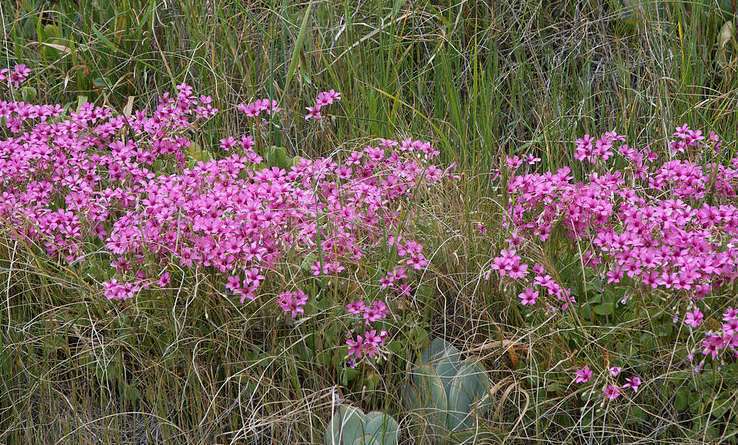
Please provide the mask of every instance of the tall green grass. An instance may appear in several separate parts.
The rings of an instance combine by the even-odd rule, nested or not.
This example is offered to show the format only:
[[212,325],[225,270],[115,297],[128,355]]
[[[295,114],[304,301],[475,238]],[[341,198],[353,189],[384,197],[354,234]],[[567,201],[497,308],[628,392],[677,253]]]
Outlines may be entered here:
[[[498,413],[500,437],[484,440],[527,443],[515,420],[528,406],[509,373],[525,351],[489,341],[519,338],[531,347],[550,348],[550,356],[567,353],[565,342],[523,333],[523,314],[476,275],[495,247],[475,235],[473,222],[484,221],[494,233],[499,212],[488,176],[506,154],[534,153],[550,168],[570,163],[572,140],[583,133],[616,129],[634,141],[663,140],[682,122],[711,128],[733,139],[738,123],[738,48],[735,37],[721,45],[720,28],[734,15],[715,1],[672,2],[603,0],[437,1],[424,0],[310,1],[161,0],[73,1],[17,0],[0,4],[2,31],[0,65],[26,63],[34,69],[35,100],[75,105],[81,97],[122,110],[131,98],[137,105],[152,104],[157,95],[183,81],[192,84],[197,92],[212,95],[220,108],[263,95],[281,99],[283,107],[299,112],[321,89],[334,88],[344,96],[333,120],[318,128],[300,120],[286,121],[281,145],[300,155],[327,154],[344,144],[375,136],[413,135],[435,141],[445,163],[457,162],[464,178],[426,209],[434,222],[426,230],[427,244],[433,247],[433,268],[423,279],[438,292],[428,309],[434,323],[406,335],[446,334],[479,351],[509,389]],[[304,344],[322,340],[307,326],[281,332],[265,314],[245,312],[240,306],[216,297],[206,280],[182,282],[172,304],[143,300],[127,310],[116,310],[89,286],[89,277],[30,255],[21,245],[5,242],[0,259],[0,440],[11,443],[319,443],[326,416],[350,375],[330,375]],[[386,375],[366,371],[377,385],[360,394],[370,405],[395,407],[404,369],[394,369]],[[216,117],[200,135],[202,148],[215,147],[219,138],[246,132],[246,123],[233,109]],[[531,401],[530,409],[542,420],[522,430],[542,437],[561,420]]]
[[[732,131],[735,127],[735,41],[720,49],[718,41],[720,28],[731,16],[714,1],[662,2],[578,1],[459,2],[401,1],[332,2],[184,1],[174,2],[132,0],[101,2],[83,0],[79,2],[20,1],[17,7],[3,7],[3,61],[33,61],[45,86],[38,94],[50,101],[76,101],[78,94],[122,108],[129,95],[142,102],[150,101],[156,92],[187,81],[225,105],[261,94],[286,99],[296,108],[309,101],[319,88],[339,88],[347,99],[331,133],[337,141],[363,136],[404,132],[433,136],[447,159],[462,162],[466,168],[479,168],[494,162],[500,152],[539,151],[552,164],[568,161],[561,145],[582,132],[614,127],[631,136],[664,137],[675,122],[709,122],[718,130]],[[214,121],[213,127],[225,132],[237,131],[239,121],[233,112]],[[293,151],[326,152],[325,132]],[[300,48],[294,51],[303,22],[307,28]],[[292,79],[287,80],[294,53]],[[295,131],[304,124],[294,121]]]

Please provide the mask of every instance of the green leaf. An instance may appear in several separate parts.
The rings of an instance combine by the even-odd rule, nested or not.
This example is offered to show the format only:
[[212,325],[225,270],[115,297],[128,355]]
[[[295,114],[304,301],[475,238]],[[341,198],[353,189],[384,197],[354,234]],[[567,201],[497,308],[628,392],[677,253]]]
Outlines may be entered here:
[[372,443],[376,443],[380,445],[394,445],[398,444],[399,426],[395,419],[385,413],[377,411],[374,411],[366,414],[364,432],[372,439]]
[[[452,431],[469,428],[473,426],[474,414],[473,409],[475,404],[485,399],[490,386],[490,381],[484,368],[475,362],[467,361],[458,372],[451,383],[448,399],[449,412],[448,417],[448,428]],[[484,400],[479,408],[483,411],[487,409],[490,405]]]
[[[341,368],[341,381],[342,385],[347,386],[352,382],[360,375],[360,371],[358,369],[347,367]],[[345,345],[344,348],[344,353],[346,350]]]
[[110,83],[105,78],[101,76],[102,77],[97,77],[93,79],[93,84],[96,88],[100,88],[103,89],[107,88]]
[[655,328],[656,334],[661,337],[667,337],[673,334],[673,323],[670,321],[666,321],[656,325]]
[[304,14],[303,18],[296,42],[291,56],[290,65],[289,63],[283,94],[288,94],[290,84],[295,74],[299,60],[300,52],[301,52],[307,31],[309,20],[313,5],[312,0],[308,5]]
[[306,272],[310,272],[312,264],[316,262],[318,260],[318,256],[316,253],[312,252],[307,255],[304,256],[302,261],[300,265],[301,269]]
[[594,312],[598,315],[606,316],[608,315],[612,315],[615,311],[615,303],[609,302],[605,303],[599,304],[593,307]]
[[410,409],[417,409],[433,428],[439,430],[444,428],[447,422],[448,398],[443,383],[433,367],[427,363],[418,367],[413,373],[412,379],[413,383],[408,385],[407,389],[404,394],[405,402]]
[[427,330],[421,326],[414,326],[408,333],[407,338],[411,341],[410,346],[418,349],[428,343],[429,335]]
[[436,364],[436,371],[444,385],[445,390],[447,394],[450,394],[450,388],[452,380],[458,373],[462,366],[460,358],[460,352],[448,350],[446,352]]
[[22,100],[26,102],[30,102],[34,100],[36,98],[37,94],[37,90],[33,87],[27,86],[23,86],[20,90]]
[[690,393],[690,389],[686,387],[683,387],[676,391],[675,400],[675,409],[678,411],[686,411],[689,406]]
[[354,441],[352,445],[381,445],[380,443],[374,440],[372,436],[368,434],[358,438]]
[[46,24],[44,27],[44,33],[45,37],[50,39],[53,38],[61,38],[62,34],[60,29],[57,25],[51,24]]
[[592,316],[592,305],[588,303],[586,303],[581,306],[580,312],[582,317],[586,319],[590,319]]
[[364,413],[358,408],[347,405],[342,405],[337,408],[324,434],[324,445],[353,445],[357,439],[363,437],[363,433],[365,418]]
[[292,167],[293,163],[293,158],[290,157],[286,148],[277,146],[270,146],[264,150],[264,158],[268,166],[275,166],[284,169],[288,169]]
[[712,407],[711,416],[716,419],[724,416],[731,407],[732,404],[730,400],[724,399],[717,399]]
[[212,156],[207,150],[203,150],[199,144],[192,142],[187,149],[186,153],[188,160],[192,162],[192,163],[201,162],[212,160]]
[[436,362],[448,353],[452,355],[458,353],[458,350],[451,344],[445,341],[444,339],[438,337],[433,339],[429,347],[423,351],[421,359],[423,363],[427,363]]
[[81,95],[79,97],[78,95],[77,106],[76,111],[79,112],[82,106],[86,104],[88,101],[88,100],[87,96]]
[[387,349],[394,354],[400,356],[402,356],[405,351],[405,346],[403,342],[395,340],[393,340],[387,343]]

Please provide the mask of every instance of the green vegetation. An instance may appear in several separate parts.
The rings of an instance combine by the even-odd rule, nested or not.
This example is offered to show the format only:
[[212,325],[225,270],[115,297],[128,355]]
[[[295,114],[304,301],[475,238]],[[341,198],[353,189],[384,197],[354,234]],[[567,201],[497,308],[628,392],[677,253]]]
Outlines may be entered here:
[[[684,123],[720,133],[733,157],[738,123],[738,52],[732,3],[719,1],[556,0],[484,1],[379,0],[353,1],[151,0],[14,0],[0,3],[1,36],[0,67],[24,63],[33,69],[30,86],[19,91],[28,102],[64,104],[72,109],[85,102],[109,106],[120,112],[155,105],[156,97],[185,81],[223,110],[194,134],[198,158],[217,151],[220,138],[253,132],[274,144],[267,152],[284,164],[296,156],[313,157],[361,147],[372,137],[427,139],[441,151],[441,165],[456,163],[460,180],[421,195],[414,219],[431,265],[421,276],[411,315],[387,323],[394,336],[387,346],[390,357],[379,365],[346,367],[343,334],[348,323],[341,318],[325,324],[318,316],[295,322],[276,317],[272,308],[239,304],[208,272],[181,273],[166,296],[152,293],[121,304],[104,299],[100,284],[108,275],[109,262],[92,254],[84,266],[59,264],[3,234],[0,243],[0,441],[7,443],[286,443],[321,443],[340,399],[366,412],[385,412],[399,422],[400,443],[433,443],[441,439],[433,420],[407,409],[402,394],[432,337],[444,338],[461,351],[471,368],[489,371],[489,411],[462,436],[442,436],[451,443],[737,443],[738,368],[733,362],[722,374],[711,371],[694,379],[688,370],[670,368],[675,355],[664,338],[677,334],[669,314],[649,306],[648,326],[611,315],[622,294],[601,292],[583,304],[581,320],[536,320],[547,329],[532,328],[516,296],[482,275],[509,235],[500,225],[505,192],[490,180],[490,172],[503,166],[507,155],[534,155],[542,159],[541,170],[574,164],[574,139],[616,128],[631,144],[660,143],[650,149],[664,152],[675,127]],[[580,412],[576,399],[589,396],[570,387],[573,369],[585,362],[602,362],[601,356],[630,359],[640,370],[657,369],[659,377],[642,398]],[[234,106],[261,97],[275,98],[290,114],[276,125],[255,129]],[[535,260],[560,269],[562,281],[578,282],[579,260],[556,248],[555,242]],[[301,118],[318,91],[339,90],[343,99],[319,125]],[[367,284],[352,276],[344,286],[347,294]],[[598,346],[607,340],[618,346],[608,351]],[[331,311],[316,304],[311,314]]]

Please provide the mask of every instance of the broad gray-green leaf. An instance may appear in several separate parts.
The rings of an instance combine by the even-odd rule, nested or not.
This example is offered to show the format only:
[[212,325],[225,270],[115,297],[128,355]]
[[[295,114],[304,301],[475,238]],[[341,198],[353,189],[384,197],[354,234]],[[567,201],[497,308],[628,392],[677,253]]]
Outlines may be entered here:
[[324,445],[353,445],[356,440],[364,435],[363,431],[365,416],[363,412],[359,409],[348,405],[341,405],[336,411],[329,424],[324,436]]
[[[448,397],[449,414],[447,423],[449,430],[454,431],[471,427],[473,425],[472,408],[481,400],[485,399],[490,387],[490,382],[485,370],[477,363],[466,361],[452,381]],[[482,412],[490,406],[486,401],[478,407]]]
[[[444,386],[445,391],[448,396],[452,379],[459,371],[462,365],[459,354],[449,350],[449,351],[440,358],[435,366],[437,374],[438,374]],[[452,347],[450,348],[456,349]]]
[[446,392],[443,383],[433,367],[427,364],[419,366],[414,372],[413,379],[415,392],[415,401],[417,405],[411,408],[418,408],[426,418],[430,424],[437,428],[443,428],[446,424],[446,420],[448,405]]
[[430,345],[422,354],[422,363],[431,363],[440,360],[444,355],[455,356],[453,355],[459,356],[459,351],[453,345],[440,338],[434,338]]
[[352,445],[382,445],[381,443],[376,441],[372,436],[368,434],[358,438],[354,441]]
[[398,438],[399,426],[395,419],[385,413],[377,411],[374,411],[366,414],[364,431],[366,435],[370,436],[378,445],[396,445],[398,442]]

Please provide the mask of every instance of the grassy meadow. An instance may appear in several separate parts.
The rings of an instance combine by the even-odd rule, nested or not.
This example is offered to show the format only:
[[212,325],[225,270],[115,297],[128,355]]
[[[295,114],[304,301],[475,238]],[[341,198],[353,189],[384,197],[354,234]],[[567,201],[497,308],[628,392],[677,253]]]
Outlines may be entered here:
[[[0,68],[23,62],[33,69],[23,100],[74,107],[85,101],[119,110],[154,106],[157,96],[185,81],[223,110],[192,136],[199,147],[216,152],[219,139],[249,131],[249,125],[234,105],[258,97],[274,97],[291,116],[265,136],[294,156],[315,157],[347,152],[376,137],[429,139],[440,151],[440,165],[456,164],[457,180],[417,195],[417,209],[410,220],[431,264],[419,276],[418,295],[407,314],[388,322],[391,339],[387,361],[350,368],[342,363],[346,348],[334,343],[345,320],[324,321],[331,307],[317,307],[299,322],[286,322],[267,306],[243,304],[225,294],[216,273],[198,269],[176,276],[168,292],[150,292],[123,303],[105,300],[100,286],[109,265],[99,245],[82,266],[59,263],[4,234],[0,239],[0,442],[14,444],[132,444],[181,443],[322,444],[325,427],[339,401],[391,413],[400,423],[400,444],[454,443],[738,443],[738,370],[704,373],[713,380],[698,383],[676,365],[678,353],[659,331],[668,322],[661,312],[646,321],[530,315],[496,279],[486,280],[483,272],[504,245],[510,230],[500,224],[506,190],[491,178],[509,155],[540,157],[540,171],[573,165],[575,138],[615,129],[634,145],[653,144],[651,150],[663,150],[675,127],[684,124],[720,133],[734,157],[738,121],[738,49],[731,1],[545,0],[315,0],[59,0],[8,0],[0,3]],[[493,407],[470,432],[440,438],[424,424],[424,418],[403,407],[401,392],[420,350],[434,337],[443,337],[489,370]],[[604,357],[636,367],[648,377],[637,398],[580,409],[582,393],[571,389],[572,372],[588,357]],[[301,118],[317,92],[330,89],[342,92],[342,100],[318,126]],[[541,262],[560,265],[561,277],[578,274],[577,258],[565,256],[555,240],[538,254]],[[340,287],[347,296],[370,284],[351,274]]]

